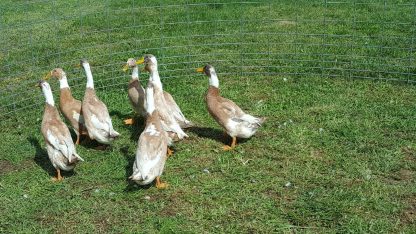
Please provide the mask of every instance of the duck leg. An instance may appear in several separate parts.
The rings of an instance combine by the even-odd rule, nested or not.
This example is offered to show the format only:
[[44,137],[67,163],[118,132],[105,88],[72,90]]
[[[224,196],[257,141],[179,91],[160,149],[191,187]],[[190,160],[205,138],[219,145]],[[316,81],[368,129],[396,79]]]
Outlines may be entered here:
[[167,156],[170,157],[173,155],[174,151],[168,147],[167,150]]
[[53,177],[52,180],[55,181],[62,181],[63,179],[62,175],[61,177],[60,169],[58,168],[56,169],[57,173],[56,177]]
[[80,141],[80,133],[77,133],[79,134],[75,134],[77,135],[77,139],[75,143],[77,145],[79,145]]
[[156,179],[156,187],[159,189],[163,189],[167,188],[168,184],[164,182],[161,182],[160,177],[161,176],[157,176]]
[[125,125],[133,125],[134,123],[134,119],[132,118],[128,118],[130,119],[125,119],[124,122]]
[[226,145],[223,146],[223,150],[227,151],[230,150],[234,149],[236,145],[237,141],[237,138],[236,137],[232,137],[232,142],[230,146]]

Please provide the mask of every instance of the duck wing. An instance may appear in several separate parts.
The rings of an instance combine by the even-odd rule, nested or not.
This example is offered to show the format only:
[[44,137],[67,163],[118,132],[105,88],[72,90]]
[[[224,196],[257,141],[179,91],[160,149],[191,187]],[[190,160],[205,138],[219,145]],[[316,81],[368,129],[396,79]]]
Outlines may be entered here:
[[42,128],[42,131],[48,144],[58,151],[61,152],[64,157],[67,158],[70,163],[73,162],[73,156],[74,156],[80,160],[83,161],[83,159],[76,153],[74,144],[71,137],[70,133],[68,129],[63,123],[56,122],[52,124],[49,124],[46,126]]

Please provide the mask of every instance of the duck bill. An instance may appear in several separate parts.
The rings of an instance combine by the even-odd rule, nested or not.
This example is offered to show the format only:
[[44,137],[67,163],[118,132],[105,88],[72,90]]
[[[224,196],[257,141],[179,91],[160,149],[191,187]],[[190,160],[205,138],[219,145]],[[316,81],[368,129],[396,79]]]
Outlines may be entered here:
[[136,64],[143,64],[144,62],[144,57],[140,58],[140,59],[136,61]]
[[197,67],[196,72],[201,73],[205,72],[204,71],[204,68],[202,67],[199,68],[198,69]]
[[125,72],[127,72],[128,68],[129,70],[129,65],[127,64],[123,66],[122,70]]
[[51,78],[52,75],[51,72],[48,72],[43,78],[43,80],[47,80]]

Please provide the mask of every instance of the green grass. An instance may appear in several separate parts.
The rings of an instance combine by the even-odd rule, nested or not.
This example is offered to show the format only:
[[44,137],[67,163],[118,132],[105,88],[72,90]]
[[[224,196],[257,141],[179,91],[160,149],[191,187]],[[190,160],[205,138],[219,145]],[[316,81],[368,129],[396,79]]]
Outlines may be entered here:
[[[117,233],[190,232],[367,233],[412,233],[416,228],[416,125],[415,86],[401,81],[414,80],[415,69],[412,37],[415,31],[414,6],[384,4],[371,0],[364,4],[349,4],[302,1],[287,1],[232,4],[185,5],[199,1],[168,1],[152,3],[154,7],[135,1],[69,1],[48,2],[4,1],[0,4],[0,40],[4,46],[0,52],[0,126],[3,131],[0,147],[0,233],[57,232],[110,232]],[[67,173],[63,183],[50,182],[54,172],[48,159],[40,129],[44,101],[41,92],[32,86],[42,75],[56,66],[62,66],[68,73],[70,85],[76,98],[82,99],[85,83],[84,74],[73,66],[83,57],[88,58],[92,65],[98,95],[108,106],[116,130],[123,134],[107,151],[97,151],[88,146],[77,146],[77,151],[86,160],[77,166],[74,173]],[[148,52],[158,56],[164,88],[173,95],[187,117],[198,126],[188,133],[190,138],[176,144],[174,157],[168,159],[162,179],[169,183],[168,190],[157,190],[154,186],[142,188],[129,183],[141,122],[132,127],[123,126],[122,120],[132,115],[126,92],[128,76],[120,70],[127,57],[136,57]],[[207,77],[195,73],[195,68],[209,62],[218,69],[222,93],[253,115],[268,117],[267,121],[253,138],[239,144],[234,152],[223,152],[220,148],[223,143],[222,130],[207,113],[203,98],[208,84]],[[401,82],[370,81],[356,78],[395,79]],[[59,95],[57,81],[51,81],[57,103]],[[409,0],[400,4],[415,4]]]

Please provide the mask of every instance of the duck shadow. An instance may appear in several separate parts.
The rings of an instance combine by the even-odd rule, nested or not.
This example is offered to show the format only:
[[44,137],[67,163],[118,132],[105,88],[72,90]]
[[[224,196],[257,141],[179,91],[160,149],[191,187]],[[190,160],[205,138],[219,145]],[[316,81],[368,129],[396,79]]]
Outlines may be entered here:
[[[216,140],[216,141],[225,145],[227,145],[231,144],[232,138],[227,134],[225,132],[218,129],[207,127],[194,127],[196,126],[189,128],[187,130],[196,134],[200,137],[205,138]],[[237,141],[239,143],[243,143],[250,139],[238,138]]]
[[138,185],[133,181],[130,179],[129,178],[133,173],[133,165],[135,160],[135,156],[134,153],[130,153],[129,150],[130,149],[126,146],[121,148],[120,147],[120,151],[123,155],[127,162],[127,164],[125,167],[125,176],[127,184],[126,189],[125,187],[124,192],[134,192],[138,190],[144,189],[148,189],[152,187],[153,183],[151,183],[147,185],[142,186]]
[[[35,163],[39,166],[45,171],[52,177],[56,176],[56,170],[53,166],[49,159],[47,151],[40,145],[39,140],[33,137],[28,137],[27,139],[28,141],[35,149],[36,150],[34,158]],[[65,177],[69,177],[74,175],[76,173],[73,171],[65,171],[61,170],[62,175]]]
[[118,116],[116,117],[122,120],[132,117],[134,115],[133,113],[129,114],[124,114],[119,111],[115,110],[109,112],[110,116]]
[[136,141],[139,139],[140,133],[144,130],[146,122],[146,120],[142,117],[138,115],[133,113],[129,114],[124,114],[118,111],[112,111],[111,110],[110,115],[114,115],[118,117],[121,121],[124,121],[125,119],[132,118],[134,119],[134,121],[133,125],[125,125],[123,122],[123,127],[129,130],[130,132],[130,140]]
[[231,138],[222,131],[218,129],[207,127],[199,127],[196,126],[192,127],[187,129],[187,130],[196,134],[198,137],[212,139],[224,144],[228,144],[231,140]]

